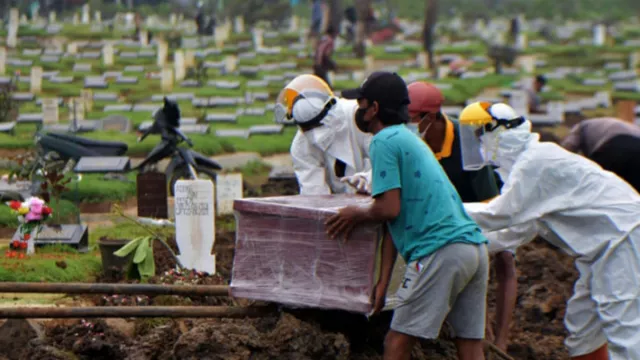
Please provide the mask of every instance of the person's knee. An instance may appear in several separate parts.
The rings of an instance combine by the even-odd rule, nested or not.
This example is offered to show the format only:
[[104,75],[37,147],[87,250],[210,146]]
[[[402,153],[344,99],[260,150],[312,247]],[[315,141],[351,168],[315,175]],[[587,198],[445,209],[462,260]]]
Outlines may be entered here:
[[385,352],[397,353],[398,354],[406,353],[410,353],[414,342],[414,338],[412,336],[404,334],[391,330],[386,335],[384,347],[385,347]]
[[454,340],[456,345],[459,360],[480,360],[484,359],[483,339],[470,339],[458,338]]

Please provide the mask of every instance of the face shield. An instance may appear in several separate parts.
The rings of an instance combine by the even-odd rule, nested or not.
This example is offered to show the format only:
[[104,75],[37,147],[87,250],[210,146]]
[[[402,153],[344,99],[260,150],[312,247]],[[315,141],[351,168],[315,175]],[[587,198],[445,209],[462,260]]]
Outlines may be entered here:
[[525,122],[525,118],[517,116],[517,114],[510,106],[503,104],[491,104],[487,102],[477,102],[469,105],[461,112],[459,120],[460,124],[460,139],[461,153],[463,169],[467,171],[476,171],[490,164],[495,163],[495,157],[499,146],[498,141],[500,132],[513,128]]
[[[324,111],[324,116],[329,109],[335,102],[334,94],[326,83],[321,79],[313,75],[305,74],[297,77],[287,84],[277,97],[274,113],[276,123],[294,123],[302,126],[313,121],[319,122],[316,118]],[[294,102],[298,105],[302,105],[301,109],[296,111],[298,118],[294,118]],[[305,99],[310,103],[300,102]]]

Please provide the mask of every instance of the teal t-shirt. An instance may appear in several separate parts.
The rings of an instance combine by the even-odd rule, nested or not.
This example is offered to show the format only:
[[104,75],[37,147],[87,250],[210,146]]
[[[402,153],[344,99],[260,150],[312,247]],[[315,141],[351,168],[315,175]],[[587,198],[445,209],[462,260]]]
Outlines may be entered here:
[[430,149],[423,141],[404,125],[388,126],[373,137],[370,147],[370,153],[372,164],[372,197],[394,189],[401,189],[401,208],[399,216],[388,224],[396,248],[407,263],[420,259],[451,243],[463,242],[477,244],[488,243],[478,226],[465,211],[461,200],[442,167]]

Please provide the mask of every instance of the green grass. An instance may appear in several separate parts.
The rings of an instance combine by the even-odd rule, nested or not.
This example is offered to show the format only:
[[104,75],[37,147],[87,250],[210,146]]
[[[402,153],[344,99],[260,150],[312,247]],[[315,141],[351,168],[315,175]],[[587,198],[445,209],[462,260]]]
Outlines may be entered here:
[[132,173],[127,175],[127,181],[113,180],[105,180],[103,174],[85,174],[79,182],[74,178],[68,186],[69,191],[63,194],[63,198],[70,201],[85,203],[97,203],[109,201],[124,201],[136,195],[136,174]]
[[[85,254],[81,254],[74,250],[65,246],[48,246],[41,248],[37,248],[35,255],[24,259],[7,258],[4,253],[7,249],[2,249],[2,253],[0,259],[0,281],[5,282],[92,282],[102,269],[100,256],[95,250]],[[55,263],[61,264],[62,261],[67,265],[64,269]]]

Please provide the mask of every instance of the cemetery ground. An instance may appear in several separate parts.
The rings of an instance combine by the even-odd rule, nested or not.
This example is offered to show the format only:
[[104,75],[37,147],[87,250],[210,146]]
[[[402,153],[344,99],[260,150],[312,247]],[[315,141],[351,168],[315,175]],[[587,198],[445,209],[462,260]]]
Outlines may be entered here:
[[[138,144],[136,131],[149,125],[152,111],[161,106],[163,95],[178,100],[184,120],[182,128],[194,142],[194,150],[219,159],[226,155],[225,171],[241,167],[245,197],[295,194],[295,185],[269,183],[270,167],[280,165],[280,154],[287,153],[296,128],[273,124],[272,104],[283,85],[294,76],[312,70],[308,47],[297,32],[265,32],[261,47],[247,30],[228,35],[222,46],[214,45],[215,39],[187,37],[166,29],[154,29],[154,39],[148,45],[131,39],[132,29],[106,30],[105,26],[73,25],[66,21],[55,27],[20,26],[17,47],[8,51],[0,67],[0,86],[15,79],[17,88],[10,94],[18,105],[14,120],[0,125],[0,175],[15,169],[16,156],[35,150],[34,135],[38,130],[69,131],[74,117],[79,135],[91,139],[126,142],[133,163],[147,155],[160,139],[155,135]],[[379,359],[389,318],[356,316],[335,312],[283,308],[271,315],[257,319],[226,319],[204,320],[172,319],[47,320],[35,321],[44,332],[29,342],[23,337],[0,337],[0,359],[250,359]],[[639,61],[631,61],[637,49],[638,31],[621,30],[613,44],[604,48],[587,44],[591,30],[580,28],[559,43],[549,44],[534,32],[529,32],[529,45],[522,53],[529,61],[506,67],[501,75],[494,74],[485,47],[476,34],[448,34],[448,41],[438,41],[436,52],[439,70],[446,72],[449,63],[460,57],[474,61],[461,78],[441,76],[433,80],[444,92],[448,112],[452,115],[473,98],[498,98],[520,87],[519,79],[537,73],[546,73],[550,83],[541,95],[544,99],[564,102],[565,113],[581,118],[615,114],[614,106],[598,104],[597,92],[608,91],[611,101],[640,99],[636,70]],[[98,243],[102,239],[129,240],[148,235],[147,229],[109,211],[117,203],[126,215],[136,215],[136,175],[105,179],[105,175],[84,174],[80,183],[73,178],[66,191],[50,203],[55,208],[55,222],[76,222],[79,211],[82,222],[89,225],[89,250],[86,254],[64,246],[41,248],[31,259],[0,258],[0,281],[51,282],[128,282],[121,273],[104,274]],[[517,250],[518,298],[509,353],[516,359],[569,359],[562,342],[566,334],[562,320],[577,275],[570,259],[539,240]],[[382,68],[400,73],[407,82],[430,79],[430,74],[419,64],[420,30],[388,45],[369,47],[366,59],[354,59],[349,47],[338,47],[335,59],[340,67],[333,78],[336,90],[358,86],[369,70]],[[148,282],[172,284],[229,284],[235,243],[235,219],[231,216],[217,217],[214,251],[218,274],[211,276],[185,271],[172,271],[177,262],[159,242],[154,243],[156,274]],[[249,305],[255,302],[224,297],[63,296],[3,294],[0,306],[62,306]],[[421,343],[414,351],[414,359],[453,359],[455,351],[446,328],[441,340]],[[12,236],[18,223],[5,207],[0,207],[0,239]],[[564,137],[571,122],[541,129],[547,136]],[[172,229],[158,230],[174,252],[178,251]],[[495,280],[489,292],[490,322],[495,311]],[[162,43],[176,36],[182,40],[163,49],[165,56],[159,56]],[[4,254],[8,243],[0,241],[0,254]]]

